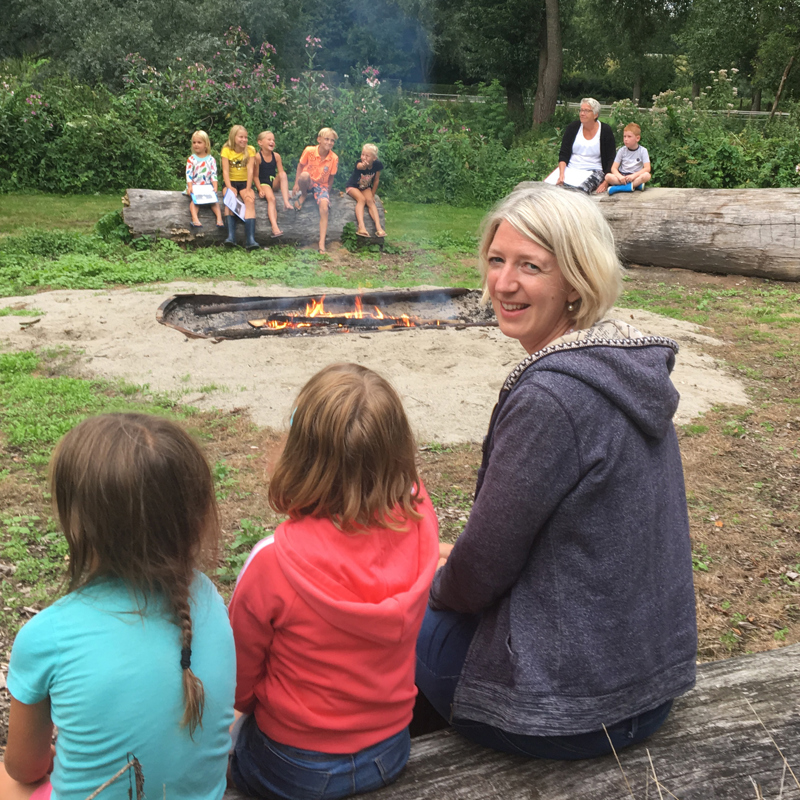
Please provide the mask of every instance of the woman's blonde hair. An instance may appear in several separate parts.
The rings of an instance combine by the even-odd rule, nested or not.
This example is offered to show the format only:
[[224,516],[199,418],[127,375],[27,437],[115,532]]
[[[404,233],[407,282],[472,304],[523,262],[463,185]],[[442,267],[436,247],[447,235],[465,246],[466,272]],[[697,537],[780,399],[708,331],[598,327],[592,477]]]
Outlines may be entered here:
[[488,300],[487,275],[489,266],[487,255],[499,225],[505,220],[521,234],[553,254],[564,278],[581,296],[573,312],[567,312],[574,327],[581,329],[590,327],[604,316],[614,304],[622,290],[621,267],[616,254],[612,232],[594,201],[582,193],[542,184],[520,186],[495,206],[484,219],[479,254],[479,264],[484,292],[484,300]]
[[286,445],[270,481],[269,501],[274,510],[296,519],[306,516],[330,519],[341,531],[354,532],[376,525],[394,530],[404,529],[408,518],[421,519],[414,507],[418,504],[420,481],[415,464],[416,446],[400,398],[388,382],[376,373],[357,364],[344,363],[327,366],[310,379],[298,396]]
[[49,485],[53,506],[69,546],[68,587],[72,592],[94,581],[111,578],[119,579],[132,590],[143,611],[150,601],[157,603],[163,598],[180,633],[181,652],[174,653],[182,668],[184,697],[183,726],[188,726],[191,735],[202,720],[204,704],[204,685],[191,669],[192,623],[189,592],[204,551],[214,559],[220,528],[212,476],[204,455],[191,437],[173,422],[154,416],[122,412],[87,419],[67,433],[56,447],[49,464]]
[[206,155],[210,154],[211,148],[210,139],[208,135],[205,131],[201,130],[196,130],[192,135],[191,139],[192,141],[196,138],[200,138],[203,142],[205,146],[206,150]]
[[[230,149],[236,152],[235,140],[241,131],[247,134],[247,131],[245,127],[241,125],[234,125],[230,130],[226,146]],[[242,165],[246,166],[249,159],[249,145],[246,145],[244,152],[244,156],[242,160]]]

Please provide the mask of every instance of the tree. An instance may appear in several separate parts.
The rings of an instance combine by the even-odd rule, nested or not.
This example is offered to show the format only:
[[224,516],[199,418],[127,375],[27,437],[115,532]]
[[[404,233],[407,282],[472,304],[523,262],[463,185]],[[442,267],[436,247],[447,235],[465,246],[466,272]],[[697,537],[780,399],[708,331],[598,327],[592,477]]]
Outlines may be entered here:
[[545,23],[543,27],[542,44],[540,48],[537,87],[533,115],[533,123],[535,127],[549,120],[554,113],[563,70],[563,54],[558,0],[546,0],[545,9]]

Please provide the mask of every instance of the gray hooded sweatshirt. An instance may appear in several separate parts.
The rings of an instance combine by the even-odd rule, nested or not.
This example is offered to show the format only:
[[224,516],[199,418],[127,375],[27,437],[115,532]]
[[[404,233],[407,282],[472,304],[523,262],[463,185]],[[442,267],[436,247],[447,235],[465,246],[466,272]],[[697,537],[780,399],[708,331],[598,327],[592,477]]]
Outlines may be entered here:
[[430,596],[430,607],[481,615],[454,697],[453,716],[487,723],[509,732],[530,735],[568,735],[593,731],[650,710],[694,686],[697,643],[690,540],[681,457],[672,420],[679,397],[669,377],[678,345],[669,339],[644,335],[622,322],[604,321],[590,329],[567,335],[527,358],[508,376],[489,425],[472,513],[447,562],[435,575]]

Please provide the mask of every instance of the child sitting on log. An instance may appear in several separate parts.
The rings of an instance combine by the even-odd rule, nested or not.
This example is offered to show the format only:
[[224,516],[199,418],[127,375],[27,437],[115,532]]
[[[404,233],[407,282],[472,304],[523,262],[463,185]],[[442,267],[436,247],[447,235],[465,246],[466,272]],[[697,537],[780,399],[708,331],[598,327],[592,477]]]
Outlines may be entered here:
[[276,143],[274,133],[270,131],[263,131],[258,137],[259,151],[255,157],[254,181],[256,190],[261,198],[267,200],[268,216],[271,225],[273,239],[283,235],[277,223],[277,208],[275,196],[276,189],[281,192],[285,210],[292,209],[288,192],[288,181],[280,156],[275,150]]
[[305,147],[298,164],[292,194],[295,209],[299,211],[305,201],[307,193],[312,192],[319,208],[320,220],[319,252],[323,255],[326,251],[325,239],[327,231],[330,194],[334,177],[338,169],[338,156],[332,152],[335,143],[339,135],[331,128],[324,128],[319,131],[317,139],[318,145]]
[[385,237],[385,232],[381,225],[378,211],[375,201],[383,164],[378,158],[378,149],[376,145],[367,142],[362,148],[361,156],[354,169],[347,183],[346,193],[356,200],[355,214],[357,221],[357,235],[366,237],[370,235],[365,226],[364,217],[365,204],[375,225],[376,237]]
[[[230,130],[228,140],[221,152],[223,179],[226,190],[241,198],[245,207],[245,248],[249,250],[260,248],[254,237],[255,231],[255,196],[251,186],[253,180],[255,149],[248,144],[248,132],[242,125],[234,125]],[[226,206],[225,213],[228,235],[224,242],[225,246],[235,246],[236,218],[230,208]]]
[[[190,207],[191,225],[196,228],[203,227],[198,218],[198,207],[192,198],[193,193],[196,186],[211,186],[215,194],[218,188],[216,159],[211,155],[210,138],[204,130],[197,130],[192,136],[191,142],[192,152],[186,162],[186,193],[190,199]],[[224,227],[218,202],[209,203],[216,218],[217,227]]]
[[605,175],[605,180],[609,185],[608,195],[618,192],[630,192],[636,189],[644,190],[644,184],[651,179],[649,151],[639,144],[641,128],[637,123],[630,123],[624,127],[623,138],[624,146],[618,150],[610,173]]
[[[7,681],[11,699],[7,746],[0,770],[0,798],[13,800],[79,800],[94,795],[135,757],[155,797],[219,800],[225,791],[234,695],[234,645],[225,607],[212,582],[197,570],[201,555],[216,548],[219,526],[213,479],[204,455],[191,437],[175,423],[150,415],[124,413],[89,418],[68,432],[57,447],[50,462],[49,483],[53,506],[68,545],[68,593],[28,621],[19,632],[12,648]],[[136,778],[125,774],[103,795],[117,798],[127,795]],[[59,731],[55,747],[51,744],[54,728]]]
[[236,709],[246,714],[234,725],[230,774],[235,787],[249,795],[290,800],[333,800],[376,789],[393,782],[409,758],[409,725],[415,700],[415,647],[438,557],[437,517],[416,470],[414,438],[398,395],[384,378],[357,364],[333,364],[316,374],[300,392],[291,418],[288,439],[268,488],[271,507],[290,518],[254,547],[238,579],[229,608],[236,646],[237,666]]

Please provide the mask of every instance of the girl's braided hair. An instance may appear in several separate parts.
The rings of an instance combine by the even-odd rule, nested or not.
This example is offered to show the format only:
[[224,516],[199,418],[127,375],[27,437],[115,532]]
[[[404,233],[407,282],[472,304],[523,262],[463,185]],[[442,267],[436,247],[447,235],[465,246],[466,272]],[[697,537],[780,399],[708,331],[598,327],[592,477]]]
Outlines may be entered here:
[[203,684],[191,669],[192,622],[189,600],[194,571],[208,551],[215,551],[220,527],[211,471],[199,447],[183,429],[168,420],[143,414],[121,413],[89,418],[70,431],[57,446],[50,461],[49,482],[53,506],[68,542],[70,554],[68,572],[69,592],[95,581],[112,578],[122,580],[133,592],[142,613],[149,602],[163,602],[180,631],[180,661],[183,676],[184,710],[182,725],[188,727],[191,736],[202,720],[204,701]]

